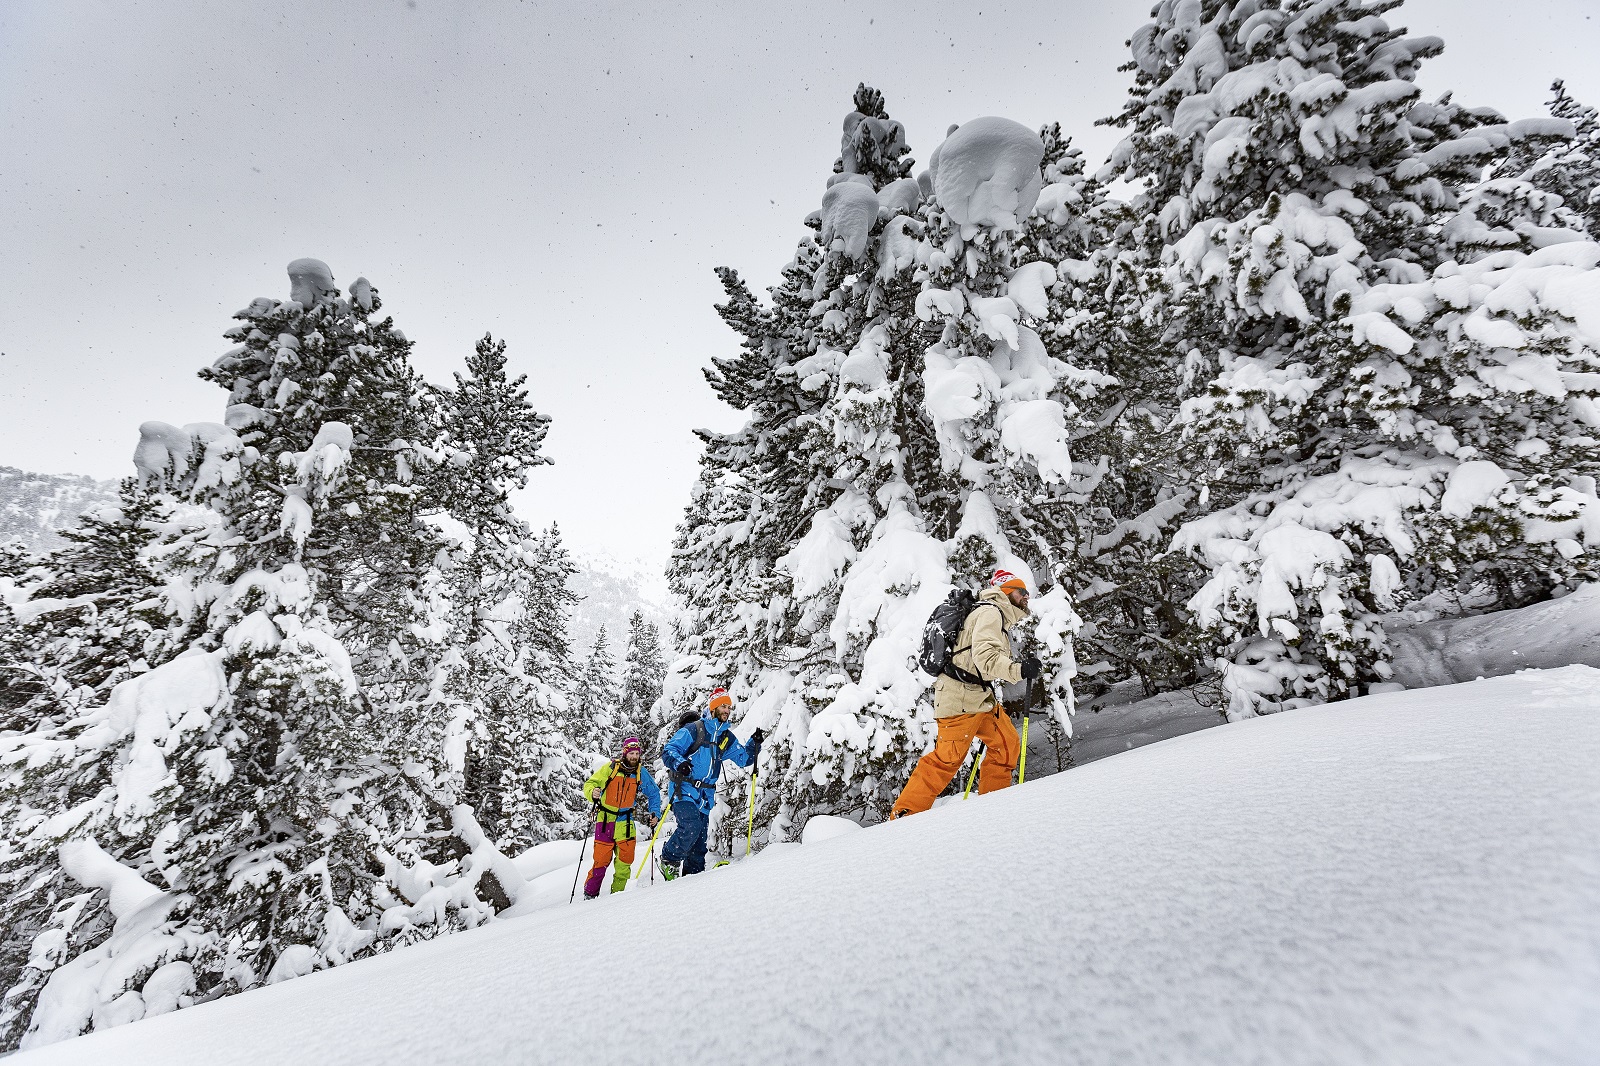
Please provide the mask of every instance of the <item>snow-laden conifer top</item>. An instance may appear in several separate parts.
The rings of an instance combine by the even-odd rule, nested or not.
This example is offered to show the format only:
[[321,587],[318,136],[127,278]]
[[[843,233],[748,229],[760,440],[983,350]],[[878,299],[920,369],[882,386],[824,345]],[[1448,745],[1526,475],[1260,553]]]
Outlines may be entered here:
[[1016,230],[1033,210],[1042,187],[1040,166],[1045,151],[1036,132],[1010,119],[990,116],[976,119],[957,128],[933,153],[929,166],[935,193],[953,221],[967,232],[981,226]]

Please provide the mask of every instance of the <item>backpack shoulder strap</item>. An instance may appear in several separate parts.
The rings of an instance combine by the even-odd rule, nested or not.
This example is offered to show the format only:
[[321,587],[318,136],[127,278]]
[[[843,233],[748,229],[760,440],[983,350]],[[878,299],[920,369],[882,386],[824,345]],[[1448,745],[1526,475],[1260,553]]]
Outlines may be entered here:
[[[955,666],[953,661],[955,656],[972,648],[972,643],[953,650],[950,655],[951,663],[950,668],[951,674],[955,679],[967,684],[987,684],[979,672],[969,672]],[[1003,632],[1005,614],[998,604],[984,602],[980,602],[967,617],[969,621],[980,607],[989,606],[1001,612],[1001,622]],[[961,628],[966,629],[966,620]]]
[[[962,628],[966,629],[966,622],[970,620],[973,614],[982,607],[988,606],[1001,611],[1001,617],[1002,627],[1004,630],[1004,613],[1001,609],[998,604],[986,603],[987,602],[978,604],[963,622]],[[951,652],[952,659],[957,654],[970,649],[973,645],[969,644],[958,648]]]

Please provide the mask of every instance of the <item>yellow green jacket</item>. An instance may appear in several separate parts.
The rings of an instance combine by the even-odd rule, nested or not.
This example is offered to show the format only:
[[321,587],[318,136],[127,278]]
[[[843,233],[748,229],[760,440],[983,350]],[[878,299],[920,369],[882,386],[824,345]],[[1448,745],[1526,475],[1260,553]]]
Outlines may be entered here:
[[585,800],[596,806],[596,819],[600,822],[618,822],[617,839],[624,839],[634,834],[633,823],[638,793],[642,791],[652,817],[659,818],[662,808],[661,794],[658,787],[642,761],[638,767],[629,771],[619,758],[608,761],[589,776],[582,789]]

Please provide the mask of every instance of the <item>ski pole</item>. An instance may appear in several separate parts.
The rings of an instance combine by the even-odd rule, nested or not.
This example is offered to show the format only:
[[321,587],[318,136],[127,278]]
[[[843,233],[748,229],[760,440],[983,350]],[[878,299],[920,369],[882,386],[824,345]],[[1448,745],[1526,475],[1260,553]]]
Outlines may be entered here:
[[[666,818],[671,811],[671,798],[673,794],[673,789],[669,784],[668,801],[664,806],[660,817],[652,831],[652,836],[645,855],[644,864],[648,869],[655,845],[658,839],[663,835]],[[654,880],[652,869],[652,881]]]
[[[668,812],[664,810],[652,830],[652,835],[643,859],[642,868],[650,871],[652,883],[654,879],[654,870],[651,864],[651,857],[656,841],[662,834],[665,821]],[[637,879],[637,873],[630,869],[630,880]]]
[[1024,783],[1025,774],[1029,718],[1026,714],[1022,719],[1021,741],[1021,750],[1019,761],[1018,784]]
[[586,833],[583,842],[580,846],[580,853],[571,893],[569,897],[569,905],[575,901],[576,888],[584,866],[584,853],[590,837],[596,829],[595,813],[593,807],[590,813],[590,822],[589,829]]
[[986,744],[974,758],[971,771],[963,793],[963,801],[967,798],[971,791],[974,783],[977,777],[981,760],[986,751]]
[[753,820],[757,772],[753,766],[750,781],[747,826],[747,845],[746,858],[751,854],[753,837]]
[[665,832],[665,822],[670,811],[664,811],[652,831],[652,836],[645,855],[646,864],[648,864],[656,842]]

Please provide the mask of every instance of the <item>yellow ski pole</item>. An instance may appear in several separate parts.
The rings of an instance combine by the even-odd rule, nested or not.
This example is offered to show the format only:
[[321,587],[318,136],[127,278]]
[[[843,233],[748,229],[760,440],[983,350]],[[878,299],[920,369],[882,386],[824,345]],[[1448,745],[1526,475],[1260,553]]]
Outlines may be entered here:
[[652,831],[652,836],[644,857],[643,868],[648,870],[652,852],[657,841],[664,833],[664,828],[667,817],[671,810],[670,804],[665,804],[660,818]]
[[753,820],[757,771],[752,767],[749,792],[747,828],[747,845],[746,858],[751,854],[753,838]]
[[1024,714],[1021,733],[1021,750],[1019,761],[1018,784],[1024,783],[1025,774],[1029,717]]

